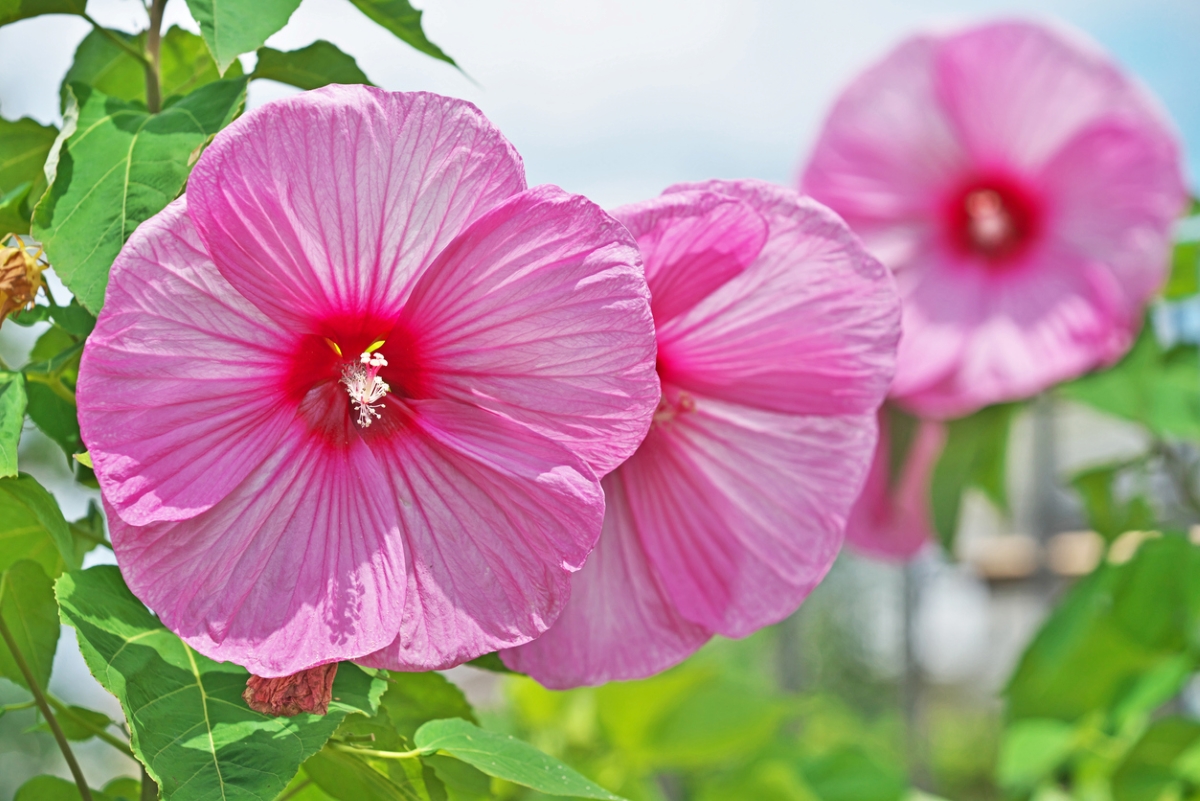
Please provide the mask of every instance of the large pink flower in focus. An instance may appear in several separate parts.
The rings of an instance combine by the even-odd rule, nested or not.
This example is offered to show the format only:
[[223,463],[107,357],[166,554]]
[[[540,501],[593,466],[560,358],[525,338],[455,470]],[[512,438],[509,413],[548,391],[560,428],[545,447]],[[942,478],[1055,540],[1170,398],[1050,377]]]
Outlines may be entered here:
[[992,403],[1025,397],[1123,355],[1140,325],[1143,307],[1163,282],[1168,266],[1171,226],[1185,200],[1177,138],[1155,104],[1104,55],[1066,35],[1029,23],[991,24],[953,35],[913,37],[855,81],[835,104],[801,180],[803,190],[841,214],[873,253],[895,271],[903,303],[903,332],[892,395],[905,407],[928,417],[956,417]]
[[658,339],[658,367],[664,394],[646,440],[631,459],[602,481],[608,503],[600,544],[573,581],[572,596],[557,624],[536,641],[503,653],[504,662],[553,688],[648,676],[682,660],[716,633],[740,638],[791,613],[826,573],[841,545],[847,514],[861,487],[876,441],[876,411],[891,381],[899,320],[898,299],[890,276],[833,213],[794,192],[757,181],[713,182],[672,187],[663,197],[614,211],[636,237],[645,263]]
[[846,530],[846,540],[855,550],[868,556],[891,561],[904,561],[916,555],[933,537],[930,485],[933,472],[946,442],[946,425],[938,421],[916,420],[904,454],[893,454],[887,411],[881,410],[879,417],[879,437],[873,461],[862,492],[851,513]]
[[235,122],[202,154],[183,197],[137,230],[114,265],[103,311],[83,357],[78,389],[81,423],[108,509],[117,560],[132,590],[187,642],[211,658],[238,662],[261,676],[282,676],[343,657],[408,671],[441,668],[536,637],[553,622],[568,597],[570,575],[582,565],[600,533],[604,504],[597,477],[623,461],[641,441],[658,400],[653,325],[636,245],[622,226],[587,200],[552,187],[526,188],[522,164],[512,147],[473,105],[430,94],[402,94],[361,87],[330,87],[267,105]]

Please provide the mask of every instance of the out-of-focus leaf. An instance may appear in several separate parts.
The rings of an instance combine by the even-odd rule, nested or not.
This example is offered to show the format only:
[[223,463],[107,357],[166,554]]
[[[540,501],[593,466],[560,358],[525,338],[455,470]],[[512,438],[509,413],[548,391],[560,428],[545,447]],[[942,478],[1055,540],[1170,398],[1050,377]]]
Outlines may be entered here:
[[845,747],[818,758],[804,761],[802,771],[807,783],[822,801],[900,801],[907,791],[907,782],[902,772],[895,767],[875,760],[861,749],[854,747]]
[[139,781],[128,777],[121,777],[111,781],[104,786],[103,793],[112,801],[140,801],[141,785]]
[[753,799],[757,801],[822,801],[806,783],[799,771],[782,759],[774,758],[761,760],[734,774],[715,781],[703,782],[695,801],[729,801],[733,799]]
[[408,0],[350,0],[368,17],[414,48],[428,55],[457,67],[456,62],[426,37],[421,24],[422,11],[415,9]]
[[1122,728],[1126,723],[1149,715],[1180,692],[1191,677],[1194,665],[1190,654],[1180,654],[1164,660],[1136,678],[1118,697],[1112,708],[1112,717],[1118,729]]
[[889,481],[895,482],[902,474],[913,439],[919,426],[918,419],[889,403],[884,406],[882,412],[884,416],[882,434],[888,435]]
[[[59,637],[59,624],[52,582],[40,565],[29,560],[20,560],[11,565],[0,576],[0,614],[39,687],[46,687],[50,677],[54,655]],[[8,647],[0,647],[0,675],[28,689],[28,683]]]
[[[30,118],[23,118],[14,122],[0,118],[0,195],[4,196],[4,224],[0,224],[0,235],[10,232],[27,233],[32,204],[36,202],[46,188],[44,166],[58,133],[56,128],[41,124]],[[20,188],[29,183],[27,190]]]
[[[81,797],[79,790],[75,783],[55,776],[41,775],[32,778],[19,787],[12,801],[80,801]],[[91,789],[94,801],[117,801],[106,793]]]
[[1070,480],[1082,499],[1089,526],[1110,543],[1126,531],[1151,529],[1155,524],[1156,517],[1153,509],[1145,498],[1139,495],[1123,502],[1114,495],[1115,490],[1114,483],[1117,476],[1127,465],[1117,464],[1097,467],[1078,473]]
[[957,527],[962,494],[969,487],[979,488],[1003,511],[1007,511],[1006,470],[1010,424],[1016,407],[1010,403],[985,408],[967,417],[947,423],[947,441],[933,473],[931,484],[931,502],[934,522],[940,541],[947,550],[952,548]]
[[1173,252],[1171,273],[1163,292],[1164,297],[1169,300],[1179,299],[1200,293],[1200,242],[1190,241],[1176,244]]
[[488,775],[526,786],[548,795],[601,799],[609,801],[622,801],[619,797],[599,786],[564,764],[524,742],[507,735],[485,730],[461,718],[431,721],[420,727],[415,736],[415,746],[426,754],[442,752],[471,765]]
[[[95,728],[105,729],[113,723],[109,717],[103,713],[82,707],[69,705],[70,714],[59,714],[57,718],[61,729],[68,740],[77,741],[87,740],[95,736]],[[43,722],[36,727],[38,731],[51,732],[47,723]],[[84,725],[85,721],[92,726]]]
[[86,0],[0,0],[0,27],[20,20],[47,14],[83,14],[86,6]]
[[273,34],[283,27],[299,5],[301,0],[258,0],[250,4],[242,0],[187,0],[188,8],[200,27],[202,35],[221,73],[224,74],[239,55],[257,50]]
[[1200,440],[1200,357],[1195,347],[1181,346],[1164,353],[1156,339],[1151,325],[1144,325],[1141,334],[1131,350],[1119,363],[1110,369],[1088,375],[1059,387],[1060,394],[1112,415],[1140,423],[1159,436]]
[[23,327],[29,327],[39,322],[48,322],[50,319],[50,309],[48,306],[38,305],[30,309],[24,309],[14,313],[9,316],[8,321],[12,322]]
[[1165,671],[1158,679],[1165,682],[1178,668],[1169,664],[1191,647],[1200,629],[1200,550],[1181,536],[1170,534],[1144,543],[1128,563],[1117,566],[1105,564],[1075,585],[1057,606],[1025,652],[1006,689],[1010,719],[1047,718],[1073,722],[1096,710],[1113,710],[1132,703],[1134,707],[1155,695],[1154,684],[1141,688],[1138,684],[1155,670]]
[[503,662],[498,653],[492,652],[481,656],[469,661],[465,664],[471,667],[498,673],[504,673],[514,675],[526,675],[510,669]]
[[1059,720],[1031,718],[1017,721],[1006,729],[1001,745],[997,769],[997,780],[1001,787],[1007,789],[1030,789],[1055,771],[1066,759],[1075,747],[1076,731],[1074,726]]
[[17,475],[17,449],[21,434],[27,399],[23,374],[0,369],[0,478],[9,478]]
[[273,718],[250,710],[241,699],[249,673],[235,664],[212,662],[185,645],[130,593],[116,567],[106,565],[63,575],[55,588],[64,622],[76,628],[81,651],[92,673],[122,704],[130,728],[132,749],[168,798],[183,801],[194,799],[270,799],[282,791],[305,759],[318,751],[348,713],[373,714],[384,684],[350,663],[340,664],[328,714]]
[[252,78],[273,80],[307,90],[315,89],[328,84],[371,84],[369,80],[358,66],[354,58],[327,41],[319,40],[303,48],[285,52],[266,47],[258,49],[258,60]]
[[1200,724],[1183,718],[1173,717],[1156,721],[1129,752],[1113,776],[1112,788],[1114,801],[1159,801],[1166,798],[1179,798],[1179,795],[1170,795],[1168,791],[1181,788],[1182,779],[1175,764],[1193,745],[1200,741]]
[[0,570],[6,569],[18,560],[25,559],[38,563],[49,577],[55,578],[66,569],[78,569],[80,562],[68,525],[53,496],[31,476],[20,475],[14,478],[0,479]]
[[[146,104],[146,77],[143,65],[127,51],[113,42],[104,32],[93,30],[82,41],[76,51],[74,62],[64,78],[60,89],[62,109],[66,111],[69,85],[74,82],[83,83],[110,97]],[[202,37],[173,25],[160,41],[160,92],[164,99],[186,94],[221,77]],[[134,49],[142,51],[145,45],[145,32],[134,35],[116,31],[107,32],[125,41]],[[234,78],[243,75],[240,63],[234,62],[226,77]]]
[[72,86],[74,101],[69,107],[58,143],[59,150],[51,186],[34,211],[33,231],[44,246],[58,275],[85,307],[95,313],[102,305],[109,269],[125,240],[140,223],[164,208],[181,190],[188,176],[190,154],[231,121],[244,102],[246,81],[245,77],[208,83],[154,116],[136,105],[105,95],[80,83]]

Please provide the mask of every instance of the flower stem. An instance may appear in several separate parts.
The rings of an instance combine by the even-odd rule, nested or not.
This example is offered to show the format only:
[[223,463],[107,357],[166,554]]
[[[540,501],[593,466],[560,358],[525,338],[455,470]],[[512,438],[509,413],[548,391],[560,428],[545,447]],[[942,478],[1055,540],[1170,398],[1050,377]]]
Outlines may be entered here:
[[69,719],[90,732],[99,739],[105,742],[120,751],[128,757],[136,759],[129,745],[98,726],[76,714],[70,707],[50,693],[46,691],[45,696],[50,705],[62,716]]
[[416,749],[409,751],[398,752],[394,751],[382,751],[378,750],[361,748],[336,742],[331,742],[330,745],[333,749],[362,756],[386,759],[408,759],[417,757],[426,752],[421,749]]
[[160,58],[161,26],[166,0],[154,0],[149,8],[150,24],[146,37],[146,54],[148,58],[145,62],[145,67],[147,90],[147,107],[150,112],[155,114],[160,112],[162,104],[161,89],[161,71]]
[[158,801],[159,797],[159,788],[155,781],[149,776],[144,765],[138,765],[141,769],[141,784],[140,801]]
[[0,616],[0,634],[11,653],[29,688],[39,708],[46,720],[62,752],[79,790],[82,801],[93,801],[93,796],[80,767],[57,720],[52,711],[37,681],[2,616]]
[[312,784],[312,780],[307,778],[300,783],[277,798],[276,801],[287,801],[295,796]]

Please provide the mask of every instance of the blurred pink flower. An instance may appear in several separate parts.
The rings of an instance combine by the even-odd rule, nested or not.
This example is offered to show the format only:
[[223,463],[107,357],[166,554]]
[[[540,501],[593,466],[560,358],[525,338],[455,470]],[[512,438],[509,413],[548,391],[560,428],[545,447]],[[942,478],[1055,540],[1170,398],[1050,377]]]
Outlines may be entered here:
[[280,676],[344,657],[406,671],[441,668],[536,637],[552,623],[567,599],[571,573],[582,565],[600,533],[604,505],[598,478],[636,449],[659,399],[652,318],[636,245],[622,225],[585,199],[548,186],[527,190],[521,161],[506,139],[469,103],[427,94],[402,94],[361,87],[331,87],[267,105],[234,123],[202,154],[182,198],[138,229],[114,265],[103,311],[83,357],[78,392],[82,428],[107,505],[118,562],[132,590],[190,645],[212,658],[237,662],[264,676]]
[[930,504],[930,484],[934,468],[945,444],[946,432],[944,423],[926,420],[917,420],[901,465],[896,465],[891,452],[891,440],[887,412],[881,411],[879,417],[879,437],[873,461],[862,492],[851,513],[846,530],[846,539],[853,549],[868,556],[889,560],[903,561],[915,556],[927,542],[931,542],[933,529]]
[[833,213],[791,191],[755,181],[716,181],[670,188],[663,197],[614,211],[636,237],[645,263],[658,339],[658,369],[664,393],[646,440],[631,459],[603,480],[607,506],[601,543],[572,582],[572,597],[555,627],[533,642],[502,654],[507,664],[554,688],[647,676],[680,661],[715,634],[742,637],[791,613],[823,577],[840,548],[847,515],[865,476],[876,437],[876,410],[888,390],[898,335],[899,307],[892,279]]
[[895,271],[903,305],[903,332],[892,396],[919,415],[942,418],[960,416],[988,404],[1025,397],[1122,356],[1141,323],[1143,307],[1163,282],[1167,271],[1171,227],[1185,200],[1179,151],[1173,131],[1155,103],[1101,53],[1067,35],[1032,24],[1002,22],[951,35],[914,37],[856,80],[838,99],[800,181],[804,190],[842,215],[871,251]]

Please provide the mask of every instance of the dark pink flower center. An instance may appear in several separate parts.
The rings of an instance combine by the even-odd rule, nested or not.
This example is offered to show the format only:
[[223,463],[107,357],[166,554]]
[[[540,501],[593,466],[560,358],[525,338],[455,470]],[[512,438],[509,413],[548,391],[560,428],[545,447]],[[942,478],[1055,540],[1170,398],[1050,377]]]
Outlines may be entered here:
[[947,236],[952,247],[961,254],[981,259],[990,267],[1004,267],[1019,258],[1040,235],[1043,215],[1041,205],[1033,193],[1020,182],[1007,176],[995,175],[972,180],[951,195],[946,205],[944,217]]
[[394,406],[399,400],[428,396],[424,371],[419,358],[416,337],[401,324],[368,315],[335,315],[314,325],[313,333],[299,337],[292,349],[285,386],[286,396],[294,403],[310,431],[334,446],[346,446],[357,436],[368,438],[391,435],[404,426],[404,415]]

